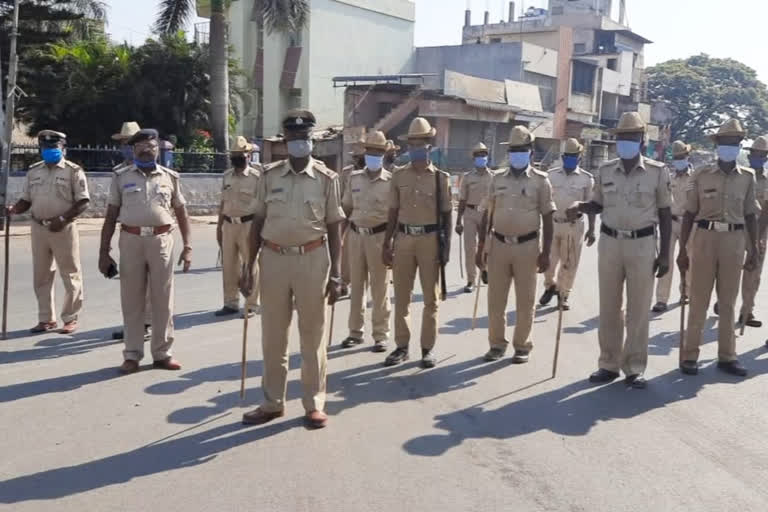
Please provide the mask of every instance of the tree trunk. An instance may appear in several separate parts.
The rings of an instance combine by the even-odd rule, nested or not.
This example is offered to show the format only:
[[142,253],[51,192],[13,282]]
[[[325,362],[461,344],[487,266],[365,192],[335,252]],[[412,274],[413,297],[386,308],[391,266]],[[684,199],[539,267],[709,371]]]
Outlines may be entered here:
[[212,133],[216,152],[224,153],[228,151],[229,136],[228,132],[229,120],[229,102],[228,63],[227,22],[224,0],[212,0],[211,5],[210,33],[209,37],[211,76],[211,117]]

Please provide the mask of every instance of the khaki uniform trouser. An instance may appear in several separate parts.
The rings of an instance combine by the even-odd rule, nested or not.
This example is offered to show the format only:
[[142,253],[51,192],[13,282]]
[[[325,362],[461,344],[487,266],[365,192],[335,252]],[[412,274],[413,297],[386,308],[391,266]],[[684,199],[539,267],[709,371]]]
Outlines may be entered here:
[[[250,247],[250,234],[252,222],[235,224],[224,221],[222,228],[222,266],[224,301],[225,306],[234,309],[239,309],[239,288],[240,276],[243,264],[248,262]],[[246,309],[255,309],[259,304],[258,265],[253,265],[253,273],[255,286],[246,304]]]
[[[555,286],[560,294],[567,297],[571,292],[580,260],[582,250],[585,227],[584,219],[571,223],[554,223],[554,232],[550,255],[550,264],[545,273],[545,288]],[[557,269],[557,279],[554,278]]]
[[765,257],[764,253],[760,252],[758,256],[757,267],[751,271],[743,271],[742,284],[742,304],[741,313],[744,317],[745,321],[748,316],[753,314],[756,296],[759,289]]
[[138,361],[144,357],[144,325],[147,289],[151,298],[151,316],[152,328],[151,353],[153,360],[158,361],[171,357],[171,347],[173,343],[173,320],[174,292],[173,255],[174,241],[172,232],[159,235],[143,237],[121,231],[119,240],[121,300],[124,323],[124,359]]
[[506,349],[508,342],[505,337],[506,323],[506,312],[510,287],[514,279],[516,316],[513,340],[513,346],[515,350],[529,351],[534,347],[529,339],[534,319],[537,276],[537,259],[539,252],[539,238],[520,244],[508,244],[500,241],[491,235],[488,257],[488,293],[489,343],[491,348]]
[[285,408],[288,365],[288,336],[294,305],[297,311],[301,359],[301,377],[303,388],[302,404],[307,412],[324,410],[326,397],[326,374],[327,360],[326,345],[323,340],[326,310],[325,290],[328,280],[330,261],[327,247],[323,246],[302,255],[279,254],[265,247],[260,251],[260,285],[262,290],[269,290],[269,299],[262,304],[262,343],[264,366],[262,385],[264,396],[263,410],[270,412],[281,411]]
[[476,252],[478,241],[478,237],[481,225],[483,214],[476,209],[467,208],[464,213],[464,230],[463,234],[465,267],[467,275],[467,283],[476,284],[477,273],[477,269],[475,261],[476,257]]
[[434,347],[436,340],[438,316],[438,290],[439,270],[437,233],[416,236],[401,234],[396,237],[393,267],[395,302],[395,341],[398,347],[407,347],[411,338],[410,323],[410,307],[415,276],[418,269],[423,296],[423,305],[421,335],[421,348],[426,350]]
[[[627,375],[642,374],[647,367],[650,311],[654,283],[653,270],[656,252],[656,238],[652,236],[637,239],[621,240],[601,233],[598,248],[598,268],[600,313],[598,335],[600,347],[599,367],[606,370],[617,372],[621,369]],[[626,320],[622,310],[625,283],[627,300]],[[626,321],[626,341],[624,341],[624,331]]]
[[702,334],[713,287],[716,287],[719,311],[718,330],[718,360],[724,362],[736,360],[735,334],[734,330],[735,320],[735,302],[738,295],[740,279],[746,251],[745,231],[719,232],[699,229],[693,241],[693,251],[695,255],[691,261],[691,278],[690,311],[685,339],[683,360],[698,360]]
[[[662,303],[667,304],[669,301],[674,270],[676,266],[675,248],[679,245],[681,230],[681,221],[672,221],[670,240],[669,267],[669,272],[661,278],[657,280],[656,295],[656,301]],[[687,248],[689,256],[692,254],[691,248],[693,239],[695,234],[695,225],[688,240]],[[687,272],[685,288],[687,290],[686,295],[689,295],[691,280],[691,272]],[[680,284],[679,291],[682,296],[684,292],[682,281]]]
[[390,272],[383,263],[382,256],[382,249],[385,232],[372,235],[363,235],[350,230],[347,236],[347,242],[349,249],[351,272],[351,284],[350,313],[348,325],[350,338],[364,339],[364,301],[366,289],[369,285],[373,303],[372,312],[372,332],[374,341],[386,341],[389,337],[390,308],[388,290]]
[[38,303],[38,322],[55,322],[54,277],[58,267],[66,293],[61,316],[65,323],[77,320],[83,304],[83,284],[80,260],[79,237],[76,223],[67,224],[61,232],[52,232],[33,221],[31,228],[31,235],[33,266],[33,284]]

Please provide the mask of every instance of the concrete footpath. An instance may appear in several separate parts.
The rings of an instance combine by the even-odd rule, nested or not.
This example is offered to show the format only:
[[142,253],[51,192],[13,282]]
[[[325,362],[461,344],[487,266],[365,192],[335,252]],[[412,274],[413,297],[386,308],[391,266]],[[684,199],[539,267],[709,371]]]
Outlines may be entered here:
[[[570,311],[565,313],[559,373],[551,379],[557,313],[553,307],[538,308],[532,338],[535,346],[529,365],[511,365],[509,358],[490,364],[480,360],[487,347],[487,299],[481,294],[477,329],[470,329],[474,295],[461,293],[456,238],[448,273],[449,297],[440,307],[438,367],[422,371],[415,360],[396,368],[382,367],[383,355],[370,352],[372,343],[342,351],[349,302],[337,305],[333,347],[329,353],[328,428],[310,432],[303,427],[297,329],[291,328],[287,416],[262,427],[242,427],[241,414],[259,403],[262,371],[259,316],[249,326],[247,399],[239,401],[242,320],[213,317],[222,302],[221,276],[216,263],[215,227],[204,223],[193,226],[193,271],[176,277],[176,355],[185,367],[179,372],[152,371],[146,358],[141,373],[118,376],[122,345],[110,336],[121,324],[118,282],[104,279],[96,271],[98,232],[86,230],[81,237],[86,297],[80,333],[29,336],[26,330],[36,322],[28,238],[16,237],[11,240],[10,339],[0,342],[0,511],[247,511],[324,512],[695,511],[768,511],[768,408],[764,407],[768,377],[767,329],[748,329],[737,348],[750,373],[744,380],[725,375],[715,368],[717,317],[708,318],[702,351],[703,370],[697,377],[684,377],[677,371],[679,307],[652,318],[647,391],[628,389],[621,380],[607,386],[592,386],[585,380],[597,362],[597,317],[596,248],[585,248]],[[417,356],[422,303],[418,290],[414,294],[412,358]],[[759,293],[757,317],[768,321],[768,293]],[[508,314],[510,339],[515,318],[513,293]]]

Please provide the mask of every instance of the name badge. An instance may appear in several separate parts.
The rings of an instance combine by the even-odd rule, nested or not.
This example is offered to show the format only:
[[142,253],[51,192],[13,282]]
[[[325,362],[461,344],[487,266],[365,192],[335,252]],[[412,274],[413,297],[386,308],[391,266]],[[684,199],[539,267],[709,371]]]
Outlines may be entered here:
[[131,188],[136,187],[136,184],[134,183],[127,183],[129,184],[124,184],[123,187],[124,189],[128,189]]

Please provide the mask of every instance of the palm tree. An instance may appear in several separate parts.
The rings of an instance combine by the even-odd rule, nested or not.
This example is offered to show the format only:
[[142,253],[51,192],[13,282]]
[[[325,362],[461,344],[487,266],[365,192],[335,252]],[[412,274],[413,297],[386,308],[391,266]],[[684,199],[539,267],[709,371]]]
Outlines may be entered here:
[[[210,19],[211,89],[211,121],[215,151],[226,152],[228,147],[229,87],[228,71],[227,12],[231,0],[210,0],[211,15]],[[310,10],[309,0],[256,0],[257,6],[261,11],[264,24],[268,31],[295,32],[303,28],[308,19]],[[160,9],[155,27],[159,32],[167,34],[176,32],[184,27],[191,17],[196,5],[196,0],[160,0]]]

